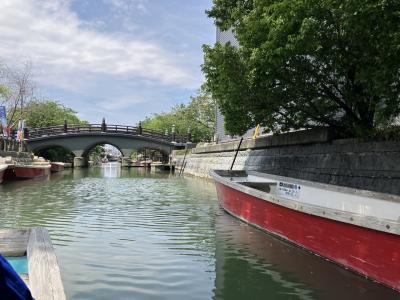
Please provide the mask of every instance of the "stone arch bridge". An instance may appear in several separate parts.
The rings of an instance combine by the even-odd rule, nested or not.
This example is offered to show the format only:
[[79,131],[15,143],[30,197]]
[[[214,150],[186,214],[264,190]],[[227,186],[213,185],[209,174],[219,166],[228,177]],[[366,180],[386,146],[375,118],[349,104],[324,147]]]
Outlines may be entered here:
[[139,126],[108,125],[103,122],[102,124],[70,125],[65,123],[64,125],[30,129],[26,131],[25,139],[27,150],[34,152],[54,147],[61,147],[69,150],[75,155],[74,164],[77,167],[86,165],[86,158],[90,149],[100,144],[109,144],[115,146],[123,154],[123,162],[129,160],[133,150],[140,150],[145,148],[157,150],[164,154],[167,158],[172,150],[185,148],[190,143],[191,137],[190,133],[183,135],[176,134],[173,129],[172,134],[164,134],[160,132],[143,128]]

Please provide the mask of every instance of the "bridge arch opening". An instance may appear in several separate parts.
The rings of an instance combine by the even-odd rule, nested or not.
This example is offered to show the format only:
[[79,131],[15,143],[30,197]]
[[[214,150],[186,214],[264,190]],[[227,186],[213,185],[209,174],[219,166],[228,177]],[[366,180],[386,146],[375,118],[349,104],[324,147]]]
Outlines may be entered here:
[[57,145],[53,145],[55,146],[47,146],[42,148],[38,148],[33,151],[34,155],[41,157],[42,157],[53,162],[61,162],[72,163],[74,160],[75,155],[70,149]]
[[97,143],[89,147],[84,151],[83,156],[87,161],[91,161],[94,165],[98,165],[105,162],[115,162],[120,161],[120,159],[124,156],[123,152],[120,148],[115,145],[105,142],[107,143]]

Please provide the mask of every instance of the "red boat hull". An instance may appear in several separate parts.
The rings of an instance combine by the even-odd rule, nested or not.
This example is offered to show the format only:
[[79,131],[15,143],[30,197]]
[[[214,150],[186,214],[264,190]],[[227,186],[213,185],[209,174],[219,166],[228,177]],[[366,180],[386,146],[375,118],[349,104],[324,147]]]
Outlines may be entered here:
[[6,169],[1,171],[0,172],[0,185],[3,181],[4,179],[4,176]]
[[56,164],[52,163],[51,166],[51,172],[60,172],[64,170],[64,166],[61,164]]
[[21,166],[15,166],[14,173],[15,171],[15,176],[19,178],[35,178],[48,176],[50,173],[50,167],[39,167]]
[[4,172],[3,179],[3,181],[6,180],[14,179],[15,177],[14,168],[13,166],[9,166]]
[[308,214],[297,211],[260,199],[237,190],[216,181],[218,197],[222,207],[231,214],[265,231],[269,232],[328,259],[334,262],[397,290],[400,291],[400,236],[369,229]]

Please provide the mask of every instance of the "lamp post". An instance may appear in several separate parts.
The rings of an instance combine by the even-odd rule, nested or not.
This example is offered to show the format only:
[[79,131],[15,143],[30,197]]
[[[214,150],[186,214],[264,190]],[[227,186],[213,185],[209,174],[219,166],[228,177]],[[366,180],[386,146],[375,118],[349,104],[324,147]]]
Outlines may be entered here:
[[101,130],[102,132],[106,132],[107,130],[107,126],[105,122],[105,118],[103,117],[101,126]]
[[191,126],[189,126],[187,132],[187,142],[190,143],[192,138],[191,130]]
[[138,128],[138,134],[141,135],[142,135],[142,123],[143,122],[139,121]]
[[172,142],[175,142],[176,139],[175,126],[176,125],[172,125],[171,133],[172,135]]

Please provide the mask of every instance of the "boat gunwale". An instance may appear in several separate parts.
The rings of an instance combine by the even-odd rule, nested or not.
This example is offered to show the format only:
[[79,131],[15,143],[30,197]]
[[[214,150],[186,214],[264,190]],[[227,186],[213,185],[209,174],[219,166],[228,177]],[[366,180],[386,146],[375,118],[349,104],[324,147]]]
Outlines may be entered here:
[[40,164],[36,165],[30,164],[24,165],[20,165],[16,164],[15,166],[14,164],[14,168],[23,168],[40,169],[46,169],[51,168],[51,165],[50,164],[46,165],[48,164],[38,165]]
[[8,170],[8,165],[6,164],[0,164],[0,172],[5,171],[7,168]]
[[323,183],[301,179],[294,178],[277,175],[255,171],[249,171],[245,172],[249,175],[261,177],[266,178],[271,178],[278,181],[289,181],[296,184],[299,184],[315,188],[318,188],[335,192],[350,194],[363,197],[371,198],[394,202],[400,203],[400,196],[372,191],[354,188]]
[[57,300],[65,300],[66,298],[62,281],[60,269],[58,263],[57,257],[48,232],[46,228],[42,227],[34,227],[32,228],[26,228],[14,229],[8,228],[0,229],[0,239],[5,238],[8,246],[5,250],[0,249],[0,253],[5,256],[15,257],[22,256],[27,256],[28,271],[28,275],[25,281],[28,281],[29,288],[34,298],[38,300],[50,299]]
[[[217,173],[219,170],[210,170],[211,177],[216,181],[231,188],[243,193],[248,194],[259,199],[303,213],[312,215],[361,227],[382,232],[396,235],[400,235],[400,222],[371,216],[367,216],[359,214],[306,203],[286,198],[265,192],[240,184],[240,182],[228,180],[234,176],[222,176]],[[246,172],[247,175],[253,175],[258,176],[259,172]],[[289,179],[290,182],[292,178],[273,175],[282,179]],[[226,172],[226,170],[220,170],[222,171]],[[322,183],[321,186],[325,186]]]

